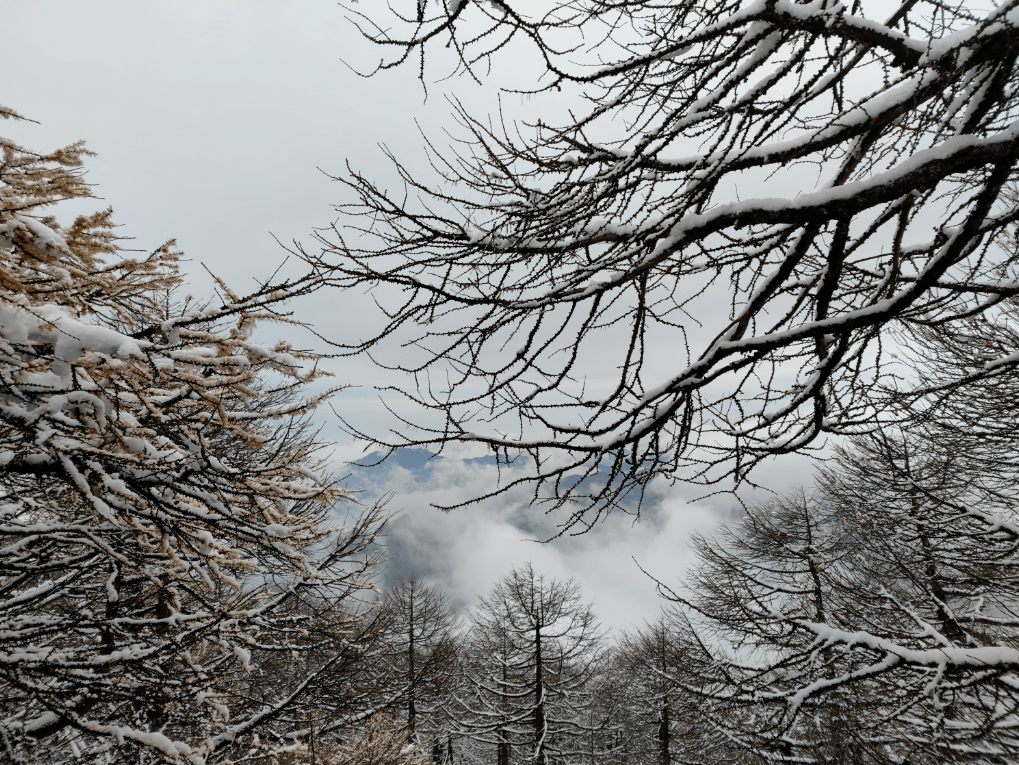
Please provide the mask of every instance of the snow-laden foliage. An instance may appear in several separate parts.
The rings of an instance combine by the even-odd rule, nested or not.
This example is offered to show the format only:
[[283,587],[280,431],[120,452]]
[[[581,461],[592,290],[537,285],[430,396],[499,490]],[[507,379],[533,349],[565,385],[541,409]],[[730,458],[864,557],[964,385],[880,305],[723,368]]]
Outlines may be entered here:
[[1010,760],[1019,749],[1019,523],[1012,498],[995,503],[984,489],[983,475],[966,472],[966,454],[957,462],[955,444],[938,444],[928,431],[922,438],[910,433],[882,434],[858,440],[821,474],[816,494],[791,496],[750,510],[742,523],[713,540],[699,539],[701,566],[688,585],[690,592],[669,595],[685,606],[684,642],[700,670],[678,675],[675,682],[703,700],[711,728],[741,748],[770,759],[823,763],[835,761],[936,763],[941,762],[996,763]]
[[[239,296],[220,283],[220,298],[204,305],[177,298],[179,254],[171,242],[144,256],[120,251],[108,210],[62,225],[46,213],[56,201],[90,196],[80,168],[86,151],[80,143],[44,156],[0,139],[0,545],[0,759],[10,762],[206,761],[278,718],[338,660],[346,615],[335,617],[332,643],[312,627],[311,603],[330,602],[329,611],[368,582],[363,575],[372,562],[364,552],[381,525],[379,510],[351,516],[343,529],[328,519],[345,494],[324,471],[324,457],[305,416],[329,393],[306,393],[321,376],[314,354],[254,340],[257,322],[287,320],[280,303],[315,288],[315,275],[266,285],[249,295]],[[260,657],[304,657],[252,694],[248,678],[261,677]]]
[[[553,3],[404,1],[360,10],[362,29],[399,63],[430,53],[482,77],[487,65],[531,57],[514,86],[542,94],[528,107],[542,110],[533,125],[512,124],[510,108],[488,118],[462,111],[463,140],[433,162],[446,179],[435,185],[401,167],[407,188],[389,193],[363,174],[346,179],[357,201],[341,209],[364,216],[362,238],[324,233],[322,259],[337,266],[333,279],[346,288],[377,287],[389,321],[378,335],[349,341],[349,349],[409,372],[405,394],[425,411],[400,436],[378,435],[380,444],[469,442],[534,456],[538,478],[565,503],[574,498],[598,509],[660,474],[696,481],[741,480],[764,458],[810,447],[825,433],[856,433],[895,414],[887,409],[912,385],[889,368],[889,337],[962,322],[1017,294],[1016,251],[1000,236],[1014,226],[1019,135],[1016,64],[1019,53],[1019,3],[799,0],[563,0]],[[571,480],[575,473],[609,477],[597,487]]]
[[449,603],[449,596],[441,590],[412,576],[396,583],[388,590],[381,604],[378,619],[382,634],[376,660],[384,686],[405,686],[401,703],[405,709],[406,730],[410,740],[422,745],[444,741],[451,727],[448,718],[451,692],[456,680],[458,646],[456,613]]
[[602,726],[585,719],[602,640],[591,606],[584,603],[576,583],[544,578],[529,563],[514,569],[494,586],[471,613],[464,661],[465,688],[451,714],[461,721],[460,732],[480,746],[479,755],[502,765],[524,761],[538,765],[579,759],[586,750],[585,734]]
[[405,727],[381,714],[377,714],[371,718],[363,730],[354,735],[349,741],[340,745],[334,753],[321,759],[322,765],[432,765],[434,761],[426,752],[407,742],[407,735]]
[[676,611],[665,611],[654,621],[633,632],[622,636],[607,669],[614,687],[610,687],[616,709],[609,715],[621,732],[618,738],[626,743],[626,748],[617,759],[666,765],[671,762],[735,762],[741,753],[726,737],[717,734],[711,718],[704,713],[700,697],[688,691],[683,684],[698,676],[700,653],[689,648],[687,625]]

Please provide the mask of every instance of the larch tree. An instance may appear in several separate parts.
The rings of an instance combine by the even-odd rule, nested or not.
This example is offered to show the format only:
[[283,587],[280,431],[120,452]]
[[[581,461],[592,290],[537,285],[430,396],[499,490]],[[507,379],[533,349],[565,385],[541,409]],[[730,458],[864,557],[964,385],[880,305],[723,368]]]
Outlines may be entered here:
[[[42,155],[0,139],[0,712],[0,758],[7,762],[212,762],[240,749],[269,756],[282,741],[295,705],[348,654],[347,625],[356,594],[370,584],[372,542],[385,519],[379,507],[347,513],[345,524],[334,520],[334,507],[348,496],[328,474],[328,456],[307,417],[327,396],[315,355],[280,344],[262,345],[252,333],[259,322],[295,323],[282,304],[317,288],[316,273],[265,284],[244,296],[219,283],[219,297],[205,305],[177,297],[180,255],[171,242],[144,256],[120,250],[109,209],[62,226],[48,211],[57,202],[91,196],[82,174],[83,144]],[[250,681],[267,657],[291,657],[285,673],[252,694]],[[333,619],[330,639],[311,625],[310,603],[329,603]],[[273,732],[252,749],[252,735]]]
[[623,688],[623,704],[630,709],[630,735],[637,740],[632,747],[634,761],[657,765],[697,762],[706,764],[738,761],[738,750],[728,744],[727,739],[717,733],[711,719],[702,712],[703,701],[699,694],[690,691],[689,687],[698,681],[697,660],[703,657],[703,651],[690,648],[689,625],[681,612],[666,609],[657,619],[630,633],[622,635],[615,651]]
[[588,725],[585,713],[603,643],[594,614],[574,582],[548,579],[536,573],[529,563],[514,569],[493,587],[471,613],[465,661],[466,690],[460,700],[463,733],[494,751],[498,765],[520,762],[545,764],[582,757]]
[[[392,55],[380,68],[418,61],[424,78],[428,53],[478,78],[503,58],[528,57],[538,74],[515,85],[545,111],[531,125],[457,110],[464,132],[448,156],[434,144],[435,182],[398,165],[405,187],[389,192],[361,173],[344,177],[354,199],[339,208],[365,222],[321,232],[322,251],[310,258],[331,266],[333,283],[348,289],[376,288],[387,321],[380,333],[348,341],[348,350],[409,373],[403,392],[422,412],[396,436],[374,436],[384,446],[478,443],[508,457],[523,449],[535,460],[530,474],[564,504],[577,498],[586,508],[564,521],[575,525],[660,475],[694,481],[743,480],[762,459],[812,447],[824,434],[851,434],[896,416],[893,403],[915,383],[889,369],[889,346],[902,333],[958,325],[1019,293],[1015,249],[1001,242],[1019,216],[1011,186],[1017,180],[1019,0],[985,4],[915,0],[868,4],[858,0],[561,0],[537,6],[522,0],[402,0],[387,8],[349,6],[364,33]],[[599,475],[596,484],[563,478]]]
[[450,605],[448,596],[440,589],[412,577],[395,583],[385,594],[380,617],[384,622],[385,636],[381,656],[392,685],[402,689],[406,713],[405,722],[408,738],[418,743],[425,743],[421,735],[429,735],[434,739],[449,730],[444,717],[457,667],[457,615]]
[[373,715],[364,728],[321,759],[322,765],[432,765],[432,759],[421,749],[407,742],[406,732],[401,723],[380,713]]
[[[980,447],[969,453],[965,444],[931,437],[932,433],[897,432],[857,440],[853,450],[841,450],[837,465],[820,475],[820,489],[832,504],[852,513],[853,523],[867,547],[846,582],[856,589],[841,623],[829,617],[827,624],[810,629],[836,653],[856,653],[857,672],[862,676],[869,665],[880,690],[874,694],[889,711],[884,717],[914,724],[911,740],[936,761],[995,762],[1014,754],[1019,744],[1014,731],[1019,714],[1019,527],[1012,493],[995,496],[993,482],[1002,476],[974,470],[974,463],[990,457],[1013,463],[1016,455]],[[871,721],[876,733],[888,735],[876,719]]]
[[687,583],[691,596],[670,595],[688,607],[689,627],[684,646],[701,670],[687,674],[685,686],[700,696],[706,717],[719,736],[764,759],[851,763],[850,753],[862,750],[869,736],[862,721],[868,704],[880,707],[882,700],[864,675],[858,688],[835,680],[853,672],[856,657],[826,650],[825,642],[804,625],[846,624],[852,612],[846,601],[870,596],[873,583],[843,583],[859,554],[858,539],[851,526],[841,522],[841,511],[816,498],[800,492],[748,510],[743,520],[733,528],[723,528],[715,538],[695,537],[700,564]]
[[644,763],[645,743],[647,725],[639,705],[634,703],[633,678],[625,661],[622,661],[618,645],[609,644],[597,664],[596,669],[590,681],[584,706],[576,709],[577,719],[583,722],[584,730],[577,736],[574,746],[574,760],[594,765],[604,763]]
[[630,684],[631,696],[646,719],[650,718],[654,727],[653,748],[657,762],[661,765],[669,765],[672,761],[673,740],[677,719],[675,676],[679,674],[677,670],[683,659],[681,647],[676,644],[665,618],[661,616],[656,622],[649,624],[631,636],[624,636],[620,652]]
[[[1015,733],[1019,712],[1019,531],[1012,497],[998,502],[987,488],[987,474],[966,472],[971,459],[951,442],[937,443],[929,430],[922,435],[894,430],[856,439],[824,468],[814,495],[793,495],[750,510],[740,526],[698,544],[701,564],[686,593],[668,593],[690,613],[692,631],[686,645],[704,670],[683,684],[700,698],[713,727],[745,751],[770,760],[825,763],[998,763],[1010,760],[1019,746]],[[998,453],[1002,463],[1015,459]]]

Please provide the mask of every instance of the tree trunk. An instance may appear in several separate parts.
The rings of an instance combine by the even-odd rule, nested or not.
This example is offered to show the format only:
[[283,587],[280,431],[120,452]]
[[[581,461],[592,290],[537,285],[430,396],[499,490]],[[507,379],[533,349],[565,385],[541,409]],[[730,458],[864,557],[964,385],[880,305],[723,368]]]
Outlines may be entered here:
[[414,598],[415,594],[412,582],[412,587],[409,599],[408,640],[408,721],[407,725],[408,739],[414,738],[416,713],[414,694],[416,682],[414,660]]
[[670,731],[669,706],[667,701],[664,701],[660,710],[660,721],[657,739],[658,743],[659,755],[658,759],[659,765],[670,765]]
[[546,726],[544,704],[544,683],[543,673],[540,625],[535,623],[535,648],[536,664],[535,687],[534,734],[534,762],[539,763],[546,763],[546,758],[545,754],[546,744],[545,740]]

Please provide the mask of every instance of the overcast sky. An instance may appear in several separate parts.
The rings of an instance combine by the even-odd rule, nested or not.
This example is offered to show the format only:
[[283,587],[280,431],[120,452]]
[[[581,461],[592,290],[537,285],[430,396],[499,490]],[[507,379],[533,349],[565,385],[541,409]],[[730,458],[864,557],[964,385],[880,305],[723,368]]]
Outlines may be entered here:
[[[430,86],[427,102],[413,67],[364,79],[349,68],[369,69],[378,58],[332,0],[8,0],[0,6],[0,42],[3,46],[5,86],[0,102],[40,124],[2,124],[4,135],[36,150],[47,150],[83,138],[98,155],[88,164],[88,178],[139,248],[152,248],[172,236],[187,254],[190,289],[201,296],[211,289],[202,264],[241,290],[249,280],[270,275],[286,255],[274,239],[311,241],[310,232],[337,219],[332,204],[342,201],[342,190],[326,174],[341,175],[347,162],[385,181],[393,177],[378,144],[384,143],[412,169],[426,167],[419,129],[439,139],[452,124],[445,95],[454,93],[478,113],[494,106],[497,89],[491,81],[480,87],[463,78]],[[656,486],[660,499],[639,524],[621,514],[586,536],[541,544],[528,540],[550,536],[556,524],[519,494],[444,516],[428,503],[472,496],[491,485],[493,470],[451,457],[422,471],[391,466],[373,479],[370,494],[392,492],[391,573],[418,573],[450,590],[459,605],[469,605],[513,565],[529,560],[545,575],[576,578],[608,627],[626,629],[654,616],[661,604],[633,558],[661,579],[675,583],[692,560],[687,542],[694,529],[710,534],[719,521],[738,518],[737,502],[725,495],[691,505],[696,490]],[[328,337],[347,337],[372,315],[368,296],[328,294],[303,302],[296,310]],[[364,385],[338,399],[337,407],[368,425],[380,408],[372,386],[378,373],[364,362],[346,361],[332,365],[340,381]],[[791,458],[756,477],[779,491],[810,482],[809,462]],[[328,422],[326,432],[337,441],[338,462],[356,456],[361,448]],[[513,62],[512,75],[527,74],[526,62]],[[77,210],[69,207],[56,213],[66,222]],[[539,106],[516,102],[520,114]]]

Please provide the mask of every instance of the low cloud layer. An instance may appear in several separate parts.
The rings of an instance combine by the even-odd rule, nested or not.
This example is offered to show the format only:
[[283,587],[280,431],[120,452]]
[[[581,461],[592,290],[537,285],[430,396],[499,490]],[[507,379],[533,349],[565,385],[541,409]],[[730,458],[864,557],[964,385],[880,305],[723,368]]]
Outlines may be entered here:
[[[554,538],[563,519],[563,511],[548,513],[530,503],[532,495],[528,486],[516,488],[495,498],[448,513],[432,506],[453,504],[490,492],[500,478],[496,467],[454,456],[428,460],[426,452],[412,452],[395,457],[375,467],[342,466],[347,485],[359,491],[358,498],[364,503],[391,494],[388,507],[393,516],[387,528],[384,585],[412,574],[445,588],[458,608],[468,608],[514,566],[531,560],[536,570],[547,576],[575,579],[607,628],[615,630],[631,629],[656,616],[663,604],[652,581],[641,571],[641,567],[665,583],[676,586],[695,559],[689,543],[694,532],[710,536],[720,523],[738,522],[741,512],[737,498],[723,494],[691,503],[699,494],[698,487],[652,484],[654,499],[641,512],[640,518],[617,511],[585,535]],[[809,483],[811,475],[808,461],[783,462],[781,471],[771,471],[769,488],[781,492]],[[341,464],[358,456],[343,448],[338,455]]]

